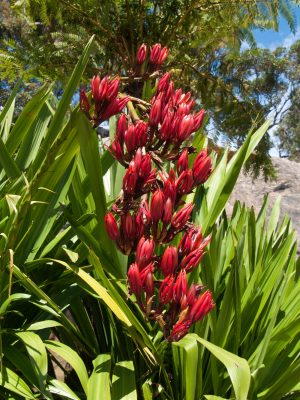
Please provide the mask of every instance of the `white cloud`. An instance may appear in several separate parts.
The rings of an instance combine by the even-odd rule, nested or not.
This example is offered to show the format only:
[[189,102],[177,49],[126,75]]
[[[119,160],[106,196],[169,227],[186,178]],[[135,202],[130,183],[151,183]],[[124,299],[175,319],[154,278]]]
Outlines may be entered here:
[[298,28],[295,34],[291,33],[283,40],[282,46],[288,48],[286,47],[290,47],[293,43],[299,39],[300,39],[300,28]]

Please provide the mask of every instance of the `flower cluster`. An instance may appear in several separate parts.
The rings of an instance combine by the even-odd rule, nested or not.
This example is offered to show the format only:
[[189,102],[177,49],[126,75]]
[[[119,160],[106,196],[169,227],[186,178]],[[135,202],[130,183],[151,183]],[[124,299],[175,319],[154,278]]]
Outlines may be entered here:
[[[152,68],[153,69],[159,69],[166,59],[169,53],[169,49],[166,47],[162,48],[161,44],[157,43],[158,44],[153,45],[150,49],[149,63]],[[137,65],[142,65],[146,61],[147,57],[148,50],[146,44],[142,44],[139,48],[136,55],[136,61]]]
[[86,90],[80,89],[80,105],[81,109],[93,123],[96,128],[100,123],[121,112],[129,101],[129,97],[118,98],[120,79],[117,77],[111,79],[107,76],[102,79],[98,76],[94,76],[91,82],[93,108],[85,91]]
[[[134,294],[137,302],[147,318],[159,323],[167,340],[176,341],[182,338],[188,331],[192,324],[202,319],[214,306],[210,291],[197,284],[188,285],[187,275],[198,266],[203,256],[210,237],[203,238],[201,228],[194,226],[190,221],[193,205],[185,202],[186,195],[205,182],[211,174],[212,164],[209,155],[203,150],[191,160],[190,154],[195,153],[195,148],[186,144],[192,134],[200,128],[203,122],[204,109],[197,113],[192,111],[195,103],[190,93],[183,93],[181,89],[176,90],[168,72],[159,79],[156,91],[141,119],[137,120],[122,114],[117,123],[116,135],[109,149],[112,154],[126,169],[123,180],[122,191],[113,205],[111,210],[104,218],[109,237],[114,240],[121,251],[126,254],[135,254],[135,260],[130,266],[128,272],[129,293]],[[168,49],[157,44],[151,47],[149,62],[157,69],[168,55]],[[147,47],[143,44],[138,50],[136,58],[138,64],[144,63],[147,56]],[[171,244],[178,233],[182,237],[178,247]],[[161,245],[166,245],[163,251]]]

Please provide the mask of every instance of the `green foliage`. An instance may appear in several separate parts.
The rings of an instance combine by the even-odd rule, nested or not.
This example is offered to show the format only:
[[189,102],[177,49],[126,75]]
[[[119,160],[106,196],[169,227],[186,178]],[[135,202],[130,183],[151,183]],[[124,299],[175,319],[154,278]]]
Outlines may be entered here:
[[[241,169],[267,130],[267,124],[249,135],[242,147],[229,162],[226,153],[216,163],[215,170],[203,190],[191,195],[196,203],[194,221],[202,223],[205,231],[213,236],[201,269],[193,274],[214,292],[216,307],[207,319],[197,325],[194,332],[172,346],[164,341],[159,330],[144,319],[138,307],[127,294],[126,275],[128,259],[118,253],[103,228],[103,217],[108,202],[115,196],[122,179],[108,151],[99,152],[97,137],[77,107],[70,112],[69,105],[73,93],[78,85],[92,48],[92,38],[85,48],[55,110],[51,107],[53,94],[51,86],[44,86],[28,103],[13,126],[11,117],[14,106],[14,93],[0,116],[1,145],[0,160],[0,356],[0,399],[95,399],[105,395],[107,399],[195,399],[204,398],[269,399],[280,398],[298,390],[299,362],[299,276],[296,272],[296,243],[288,217],[279,223],[279,203],[275,207],[267,225],[265,218],[267,202],[257,217],[249,210],[237,203],[230,219],[223,210]],[[199,151],[204,145],[206,140],[199,134],[193,142]],[[109,171],[116,179],[109,187],[103,175]]]
[[[0,69],[2,78],[11,81],[21,74],[26,82],[32,77],[48,78],[65,82],[73,69],[84,45],[91,35],[95,33],[95,47],[84,78],[85,82],[96,73],[118,75],[122,69],[129,76],[135,63],[136,48],[143,42],[149,45],[159,42],[170,47],[173,51],[168,67],[173,69],[173,77],[195,93],[201,104],[209,113],[213,127],[214,138],[226,137],[231,146],[240,147],[251,127],[258,128],[265,120],[271,108],[277,107],[282,97],[284,82],[281,78],[278,62],[272,54],[256,50],[252,32],[252,28],[267,29],[277,29],[280,16],[286,19],[292,31],[296,31],[293,10],[298,1],[285,0],[267,1],[247,0],[223,1],[203,0],[199,1],[183,0],[145,1],[130,0],[114,1],[73,1],[25,0],[12,2],[12,8],[7,0],[2,0],[5,12],[1,22],[4,28],[1,33],[3,40],[0,46],[1,65]],[[272,165],[267,155],[272,143],[266,134],[257,149],[257,154],[249,161],[255,176],[262,170],[266,177],[272,174]],[[240,45],[245,41],[253,48],[245,53],[240,53]]]

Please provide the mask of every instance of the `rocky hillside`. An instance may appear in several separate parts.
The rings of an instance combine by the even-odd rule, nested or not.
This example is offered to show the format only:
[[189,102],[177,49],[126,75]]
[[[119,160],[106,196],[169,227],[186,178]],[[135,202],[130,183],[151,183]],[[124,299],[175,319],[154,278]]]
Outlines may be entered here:
[[244,203],[248,206],[254,206],[255,211],[258,212],[262,204],[264,196],[268,193],[270,206],[273,205],[278,196],[281,196],[281,216],[288,214],[291,218],[293,225],[297,232],[298,236],[298,240],[300,240],[300,163],[295,162],[280,158],[273,158],[273,163],[277,172],[277,180],[275,181],[265,182],[262,176],[254,181],[247,175],[241,174],[227,206],[228,213],[231,213],[234,202],[238,200]]

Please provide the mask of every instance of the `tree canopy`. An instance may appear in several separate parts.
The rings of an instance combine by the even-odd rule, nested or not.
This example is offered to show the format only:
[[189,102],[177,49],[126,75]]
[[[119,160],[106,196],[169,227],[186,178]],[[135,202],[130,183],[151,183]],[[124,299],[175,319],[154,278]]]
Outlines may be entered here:
[[[85,44],[91,35],[96,35],[95,48],[85,76],[86,80],[97,73],[114,75],[122,70],[127,76],[134,67],[136,48],[143,42],[149,45],[159,42],[172,48],[172,54],[166,66],[187,90],[191,89],[203,107],[207,109],[211,122],[210,127],[214,136],[225,137],[234,145],[240,145],[251,126],[261,124],[272,108],[276,108],[288,84],[282,77],[284,66],[283,57],[265,50],[256,49],[252,28],[277,29],[280,15],[287,20],[292,31],[296,28],[292,9],[297,2],[288,0],[263,1],[247,0],[202,0],[198,1],[184,0],[102,0],[74,0],[23,0],[13,1],[10,8],[8,0],[1,0],[2,12],[0,54],[2,61],[0,69],[2,79],[13,80],[21,74],[25,80],[36,77],[64,82],[70,74]],[[270,169],[267,154],[270,147],[270,140],[267,135],[257,150],[256,172],[263,163],[266,174]],[[240,53],[241,45],[246,40],[252,49]]]

